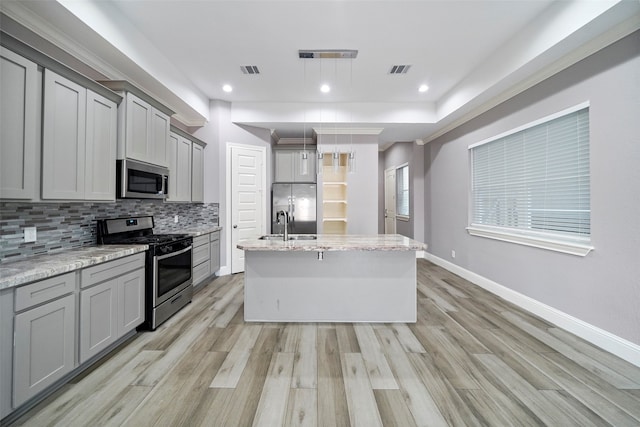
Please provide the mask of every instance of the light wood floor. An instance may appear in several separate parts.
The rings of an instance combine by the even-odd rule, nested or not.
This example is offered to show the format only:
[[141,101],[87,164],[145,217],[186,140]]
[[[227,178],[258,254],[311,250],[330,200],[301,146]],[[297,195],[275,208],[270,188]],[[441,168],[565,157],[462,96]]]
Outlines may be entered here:
[[418,322],[414,324],[260,324],[243,322],[243,275],[221,277],[196,294],[192,303],[155,332],[139,334],[105,360],[19,419],[17,425],[96,426],[100,425],[155,426],[282,426],[286,425],[331,426],[477,426],[640,426],[640,369],[633,366],[525,312],[427,261],[418,260]]

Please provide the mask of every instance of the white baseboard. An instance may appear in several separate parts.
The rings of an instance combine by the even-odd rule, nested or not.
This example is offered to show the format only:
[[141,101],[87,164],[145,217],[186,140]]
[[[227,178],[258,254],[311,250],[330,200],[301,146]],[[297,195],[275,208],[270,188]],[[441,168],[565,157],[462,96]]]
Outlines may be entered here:
[[424,259],[432,262],[500,297],[536,315],[557,326],[570,332],[595,345],[635,365],[640,367],[640,346],[556,309],[477,274],[429,253],[425,253]]
[[232,274],[229,266],[223,266],[217,271],[218,276],[223,276]]

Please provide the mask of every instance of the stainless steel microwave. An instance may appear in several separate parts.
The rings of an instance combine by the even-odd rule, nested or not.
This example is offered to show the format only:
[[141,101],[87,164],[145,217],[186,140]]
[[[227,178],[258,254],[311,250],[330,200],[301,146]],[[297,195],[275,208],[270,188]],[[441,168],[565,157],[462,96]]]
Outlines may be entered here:
[[168,191],[168,178],[169,172],[168,168],[144,163],[129,159],[117,160],[116,171],[116,186],[118,198],[144,198],[165,199]]

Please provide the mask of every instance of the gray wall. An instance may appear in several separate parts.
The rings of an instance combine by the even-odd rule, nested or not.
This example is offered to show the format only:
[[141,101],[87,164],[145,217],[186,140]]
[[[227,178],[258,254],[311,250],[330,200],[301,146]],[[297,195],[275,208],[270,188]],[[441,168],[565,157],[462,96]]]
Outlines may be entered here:
[[[347,234],[377,234],[378,226],[378,143],[378,135],[360,135],[354,134],[353,136],[343,135],[319,135],[317,142],[319,150],[329,155],[337,147],[338,152],[347,153],[353,148],[356,154],[356,172],[347,175],[347,196],[348,200],[347,209],[348,224],[347,222]],[[318,176],[318,183],[322,185],[322,177]],[[318,210],[321,218],[321,204]]]
[[384,162],[385,152],[381,151],[378,154],[378,215],[378,234],[384,234],[384,174],[385,164]]
[[224,227],[221,232],[221,266],[231,267],[228,255],[231,251],[231,237],[227,226],[226,177],[227,171],[226,158],[227,144],[231,143],[266,147],[266,183],[267,193],[265,197],[266,208],[264,221],[268,233],[270,220],[270,211],[271,163],[271,136],[269,130],[247,126],[237,125],[231,121],[231,104],[225,101],[214,100],[210,101],[210,122],[193,134],[208,143],[205,152],[204,181],[204,202],[219,202],[219,216],[220,225]]
[[[425,146],[418,145],[413,142],[398,142],[393,145],[383,152],[383,164],[380,171],[382,178],[382,205],[381,214],[383,217],[384,207],[384,170],[393,167],[408,163],[410,176],[409,189],[409,221],[399,220],[396,221],[396,233],[421,241],[425,241],[424,227],[425,221],[424,211],[425,193],[424,179],[425,177],[424,170]],[[384,221],[382,227],[382,234],[384,231]]]
[[[640,30],[589,57],[430,143],[425,154],[425,194],[427,243],[432,254],[634,343],[640,344],[640,151]],[[468,222],[469,172],[468,145],[586,101],[590,101],[592,240],[595,250],[585,257],[575,256],[472,236],[465,231]],[[456,259],[451,258],[451,249],[456,251]]]

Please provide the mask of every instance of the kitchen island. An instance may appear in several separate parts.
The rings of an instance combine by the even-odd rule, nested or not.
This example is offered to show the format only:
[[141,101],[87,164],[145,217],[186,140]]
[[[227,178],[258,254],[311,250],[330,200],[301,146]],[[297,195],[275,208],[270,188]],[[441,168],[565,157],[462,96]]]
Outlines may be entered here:
[[417,305],[416,262],[416,252],[427,249],[424,244],[400,235],[318,235],[316,239],[309,239],[309,235],[291,235],[289,240],[270,236],[266,239],[255,239],[239,241],[238,248],[245,251],[245,275],[244,316],[246,321],[289,322],[415,322]]

